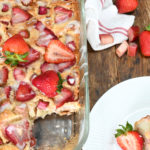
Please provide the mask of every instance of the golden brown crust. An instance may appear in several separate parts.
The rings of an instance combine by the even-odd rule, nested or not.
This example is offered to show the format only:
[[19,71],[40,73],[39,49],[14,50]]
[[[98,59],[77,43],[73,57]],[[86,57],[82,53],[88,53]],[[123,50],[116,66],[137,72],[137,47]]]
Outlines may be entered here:
[[4,144],[6,145],[1,145],[0,148],[0,150],[19,150],[17,147],[11,144]]

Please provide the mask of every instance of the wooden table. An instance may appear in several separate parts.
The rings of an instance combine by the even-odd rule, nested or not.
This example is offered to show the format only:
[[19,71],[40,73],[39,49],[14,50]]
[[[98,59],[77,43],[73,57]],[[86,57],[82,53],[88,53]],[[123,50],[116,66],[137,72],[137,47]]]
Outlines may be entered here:
[[[93,106],[96,102],[108,89],[117,84],[125,80],[141,76],[149,76],[150,74],[150,58],[146,58],[142,56],[139,49],[136,57],[130,57],[126,55],[121,58],[118,58],[115,54],[116,46],[113,47],[103,51],[95,52],[92,49],[88,43],[88,51],[89,57],[88,55],[89,61],[89,86],[90,90],[91,108],[93,107]],[[140,26],[141,31],[145,29],[146,26],[150,24],[150,0],[139,0],[139,6],[137,10],[133,13],[136,17],[135,24],[136,25]]]

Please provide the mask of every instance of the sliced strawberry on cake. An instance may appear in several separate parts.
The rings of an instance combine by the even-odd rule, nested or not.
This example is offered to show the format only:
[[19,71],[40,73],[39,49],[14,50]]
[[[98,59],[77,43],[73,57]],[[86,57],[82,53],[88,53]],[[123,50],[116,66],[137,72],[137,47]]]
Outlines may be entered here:
[[6,85],[6,83],[8,79],[8,69],[6,67],[2,67],[0,70],[0,86],[3,86],[5,83]]
[[59,92],[61,92],[63,80],[60,75],[61,74],[59,74],[54,71],[50,70],[50,71],[45,72],[38,76],[33,79],[32,80],[32,84],[37,88],[43,93],[47,96],[51,98],[55,97]]
[[15,24],[24,22],[30,19],[31,15],[26,11],[18,7],[16,7],[12,9],[12,21],[11,19],[12,24]]
[[50,42],[46,50],[45,54],[44,58],[45,56],[45,61],[49,63],[56,63],[56,64],[60,63],[69,62],[75,60],[75,56],[73,52],[65,45],[60,41],[58,40],[54,40],[50,41]]
[[11,64],[13,66],[17,65],[20,62],[26,62],[26,60],[25,60],[28,55],[29,49],[29,47],[22,37],[23,36],[21,36],[17,34],[7,40],[4,44],[3,47],[3,56],[6,58],[5,63],[7,64]]

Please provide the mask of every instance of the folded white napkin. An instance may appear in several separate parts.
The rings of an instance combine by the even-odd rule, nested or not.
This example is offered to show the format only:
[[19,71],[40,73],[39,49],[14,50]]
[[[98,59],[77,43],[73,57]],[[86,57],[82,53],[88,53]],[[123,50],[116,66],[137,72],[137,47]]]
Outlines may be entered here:
[[[116,44],[118,44],[128,39],[127,32],[129,28],[133,25],[135,17],[131,15],[127,15],[121,14],[118,13],[118,10],[115,5],[114,6],[112,0],[86,0],[85,7],[86,15],[87,33],[87,37],[89,42],[94,50],[99,51],[97,50],[102,50],[112,46]],[[113,44],[101,45],[100,42],[101,44],[99,37],[100,34],[111,34],[114,38],[114,42]]]

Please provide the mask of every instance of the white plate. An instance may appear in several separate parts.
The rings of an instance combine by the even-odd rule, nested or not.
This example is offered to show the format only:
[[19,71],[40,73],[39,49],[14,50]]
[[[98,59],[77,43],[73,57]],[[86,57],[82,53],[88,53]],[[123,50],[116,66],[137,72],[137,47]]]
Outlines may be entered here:
[[121,150],[118,146],[114,137],[115,131],[118,127],[119,124],[125,124],[128,120],[133,126],[136,121],[149,114],[150,114],[150,77],[141,77],[139,78],[131,79],[121,83],[115,86],[106,92],[98,101],[92,110],[90,116],[90,131],[88,139],[84,147],[83,146],[83,150]]

